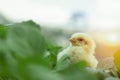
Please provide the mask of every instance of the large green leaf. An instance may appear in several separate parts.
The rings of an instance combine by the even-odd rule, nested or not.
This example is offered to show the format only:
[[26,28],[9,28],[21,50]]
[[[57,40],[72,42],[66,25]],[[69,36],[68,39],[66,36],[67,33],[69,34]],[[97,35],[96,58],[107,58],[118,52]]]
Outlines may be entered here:
[[59,76],[55,73],[54,73],[50,70],[50,66],[48,62],[49,61],[47,61],[39,56],[31,56],[31,57],[24,59],[18,61],[20,61],[17,66],[18,67],[18,71],[20,75],[22,78],[22,80],[61,80]]
[[9,29],[9,32],[7,42],[10,49],[14,52],[21,55],[22,56],[26,56],[34,54],[40,54],[44,55],[43,54],[46,49],[46,42],[44,38],[41,33],[40,28],[40,26],[39,26],[33,22],[32,21],[28,21],[26,22],[18,23],[10,25],[8,25]]
[[[21,77],[18,74],[17,69],[17,65],[19,62],[18,60],[26,58],[32,56],[36,55],[37,56],[43,56],[46,49],[47,49],[46,42],[44,38],[41,33],[40,26],[35,23],[32,21],[26,21],[26,22],[11,24],[6,26],[2,25],[0,25],[0,73],[1,73],[7,76],[8,75],[10,74],[16,77]],[[25,64],[27,64],[26,62]]]

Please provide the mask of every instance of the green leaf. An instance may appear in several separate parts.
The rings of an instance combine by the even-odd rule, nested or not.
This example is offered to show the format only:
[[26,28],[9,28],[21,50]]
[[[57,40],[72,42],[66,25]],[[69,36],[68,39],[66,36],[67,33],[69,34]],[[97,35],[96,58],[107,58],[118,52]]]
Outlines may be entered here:
[[55,66],[56,66],[57,62],[57,55],[62,49],[62,47],[57,47],[49,43],[48,45],[48,49],[49,53],[50,53],[48,57],[50,64],[52,68],[53,70]]
[[[30,72],[28,73],[29,74],[29,77],[30,77],[29,80],[63,80],[59,74],[50,71],[50,70],[46,69],[44,67],[38,66],[37,65],[31,65],[31,66],[29,66],[29,71],[28,72]],[[30,73],[30,74],[29,74]]]
[[57,71],[63,70],[69,67],[70,63],[70,60],[68,55],[64,55],[57,63],[55,69]]
[[7,34],[7,27],[1,24],[0,25],[0,38],[2,39],[6,38]]
[[[46,72],[45,74],[44,70],[49,70],[50,72],[50,67],[48,62],[46,60],[39,56],[31,56],[31,57],[24,59],[20,59],[17,65],[18,69],[17,67],[20,76],[25,80],[37,80],[35,79],[30,79],[36,75],[39,75],[40,76],[38,73],[34,74],[34,76],[31,75],[37,71],[40,71],[41,74],[44,75],[48,73]],[[30,66],[39,66],[38,70],[36,68],[28,69],[30,68],[32,67]]]
[[119,78],[111,77],[107,78],[104,80],[120,80]]
[[41,33],[40,28],[40,26],[39,26],[33,22],[31,21],[25,21],[27,22],[18,23],[10,25],[7,26],[10,28],[9,31],[7,42],[10,49],[16,53],[23,57],[29,56],[35,54],[41,54],[41,56],[45,54],[43,54],[46,49],[47,49],[46,42],[44,38]]
[[67,68],[63,70],[59,71],[59,72],[63,77],[63,79],[68,80],[98,80],[96,76],[95,76],[91,73],[85,69],[84,68],[80,69],[76,66],[74,65],[72,65]]
[[19,23],[7,25],[7,27],[4,27],[2,24],[0,27],[0,56],[1,57],[0,64],[0,71],[3,75],[4,72],[5,75],[9,75],[10,74],[16,77],[21,78],[23,77],[19,77],[21,76],[17,74],[19,73],[17,70],[17,63],[19,63],[19,60],[22,59],[26,59],[28,57],[36,55],[37,56],[43,56],[45,51],[47,50],[46,42],[44,38],[41,33],[40,26],[35,23],[32,21],[27,21],[25,22]]

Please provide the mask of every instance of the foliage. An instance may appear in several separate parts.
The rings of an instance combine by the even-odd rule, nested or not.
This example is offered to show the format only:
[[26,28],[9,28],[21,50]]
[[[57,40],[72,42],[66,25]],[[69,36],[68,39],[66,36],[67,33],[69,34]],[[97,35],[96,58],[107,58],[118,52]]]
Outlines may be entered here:
[[[24,22],[7,25],[5,25],[1,24],[0,27],[0,80],[105,80],[106,77],[104,77],[104,74],[98,74],[95,69],[95,72],[91,70],[91,71],[86,68],[86,62],[83,61],[76,64],[71,64],[67,55],[64,55],[58,62],[57,59],[57,55],[62,49],[62,48],[52,44],[49,42],[49,38],[45,38],[42,33],[41,30],[40,26],[32,21],[26,21]],[[107,78],[106,80],[120,80],[117,78],[111,77],[113,78]],[[98,78],[103,77],[100,79]]]

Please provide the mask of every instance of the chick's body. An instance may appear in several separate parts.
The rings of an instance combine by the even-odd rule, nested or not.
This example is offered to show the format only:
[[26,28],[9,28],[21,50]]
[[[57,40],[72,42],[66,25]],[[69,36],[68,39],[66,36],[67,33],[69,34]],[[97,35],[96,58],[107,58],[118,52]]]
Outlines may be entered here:
[[95,68],[97,67],[98,62],[94,55],[95,48],[95,44],[91,37],[90,37],[87,35],[83,33],[77,33],[73,34],[70,40],[71,44],[70,42],[70,46],[58,54],[57,59],[59,60],[63,55],[67,54],[70,58],[71,63],[75,63],[83,60],[87,62],[88,63],[88,67]]

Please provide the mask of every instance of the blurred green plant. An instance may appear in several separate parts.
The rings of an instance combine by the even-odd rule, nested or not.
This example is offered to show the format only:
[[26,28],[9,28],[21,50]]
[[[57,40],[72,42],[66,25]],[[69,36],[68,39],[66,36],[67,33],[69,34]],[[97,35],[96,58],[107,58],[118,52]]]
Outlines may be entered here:
[[[86,62],[83,61],[76,64],[71,64],[67,55],[65,55],[60,59],[62,60],[57,61],[57,55],[62,49],[61,47],[54,45],[49,42],[49,38],[45,38],[42,34],[40,26],[32,21],[26,21],[24,22],[7,25],[5,25],[1,24],[0,27],[0,80],[104,80],[105,78],[98,79],[101,77],[99,76],[104,77],[102,73],[98,76],[100,74],[96,74],[95,72],[87,70],[86,67]],[[111,78],[109,79],[106,80],[116,79],[116,78]]]

